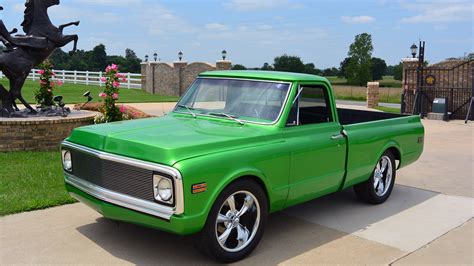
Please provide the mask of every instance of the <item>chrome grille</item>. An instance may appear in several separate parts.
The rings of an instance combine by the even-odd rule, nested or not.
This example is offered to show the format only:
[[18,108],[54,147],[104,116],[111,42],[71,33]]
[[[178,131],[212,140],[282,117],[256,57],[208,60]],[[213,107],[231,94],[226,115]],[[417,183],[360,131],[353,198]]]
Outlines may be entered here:
[[93,155],[72,149],[71,151],[73,166],[73,175],[104,188],[117,192],[134,197],[149,201],[154,201],[153,184],[153,171],[129,165],[102,159]]

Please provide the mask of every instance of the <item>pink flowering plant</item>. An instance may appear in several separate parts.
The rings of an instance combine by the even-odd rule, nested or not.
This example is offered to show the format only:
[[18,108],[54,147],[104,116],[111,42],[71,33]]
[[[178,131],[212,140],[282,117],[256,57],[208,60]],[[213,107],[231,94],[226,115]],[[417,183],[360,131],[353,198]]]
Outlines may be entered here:
[[39,82],[40,86],[39,90],[35,92],[35,98],[37,103],[43,108],[48,107],[56,105],[53,100],[54,94],[54,90],[62,86],[62,81],[57,81],[55,82],[52,80],[55,75],[53,71],[53,65],[47,60],[38,66],[40,68],[37,72],[40,76],[40,80]]
[[100,119],[96,119],[96,122],[107,122],[120,121],[128,118],[124,112],[123,108],[116,107],[116,102],[119,98],[119,92],[120,82],[126,82],[126,79],[124,75],[119,73],[119,67],[115,64],[106,67],[105,76],[100,79],[105,85],[105,90],[98,95],[104,103],[101,109],[103,115]]

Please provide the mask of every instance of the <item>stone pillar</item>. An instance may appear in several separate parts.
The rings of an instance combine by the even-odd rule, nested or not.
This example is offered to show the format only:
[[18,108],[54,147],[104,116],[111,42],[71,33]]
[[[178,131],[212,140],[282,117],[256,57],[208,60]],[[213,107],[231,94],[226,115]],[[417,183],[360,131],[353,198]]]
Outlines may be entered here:
[[187,67],[188,63],[189,62],[183,61],[175,61],[173,65],[174,66],[176,85],[177,83],[177,88],[176,88],[178,93],[176,93],[180,96],[184,93],[185,89],[186,89],[184,83],[183,70]]
[[230,70],[232,67],[232,62],[228,60],[217,60],[216,63],[216,70]]
[[368,82],[367,85],[367,107],[370,108],[374,108],[378,106],[379,100],[379,82]]
[[148,71],[148,62],[142,62],[141,65],[141,88],[146,91],[147,88],[146,87],[147,82],[146,82]]

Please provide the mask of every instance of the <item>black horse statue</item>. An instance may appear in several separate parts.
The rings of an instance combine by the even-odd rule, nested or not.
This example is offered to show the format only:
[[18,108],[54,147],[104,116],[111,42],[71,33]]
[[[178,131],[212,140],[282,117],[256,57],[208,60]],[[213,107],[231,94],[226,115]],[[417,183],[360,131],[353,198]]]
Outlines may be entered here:
[[[78,35],[63,35],[63,28],[73,25],[79,25],[79,21],[66,24],[57,27],[53,25],[48,16],[47,9],[52,6],[59,5],[60,0],[26,0],[25,7],[24,20],[21,25],[26,35],[20,35],[12,36],[17,30],[8,31],[2,20],[0,20],[0,41],[4,43],[6,47],[4,53],[0,55],[0,69],[10,82],[10,89],[8,92],[0,83],[0,116],[8,116],[13,112],[18,110],[15,103],[16,99],[20,100],[23,105],[29,109],[31,114],[36,114],[36,110],[31,107],[25,100],[22,95],[21,90],[28,75],[32,69],[50,56],[56,48],[63,47],[74,40],[74,46],[71,53],[76,51],[78,39]],[[4,9],[0,7],[0,10]]]

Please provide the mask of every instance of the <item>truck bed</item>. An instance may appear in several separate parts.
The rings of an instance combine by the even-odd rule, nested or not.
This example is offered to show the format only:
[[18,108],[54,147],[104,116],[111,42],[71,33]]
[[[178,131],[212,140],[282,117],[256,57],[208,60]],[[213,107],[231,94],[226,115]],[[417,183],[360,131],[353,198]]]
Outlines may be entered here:
[[389,113],[372,111],[368,111],[349,109],[337,108],[338,115],[339,121],[342,125],[347,125],[368,122],[403,117],[407,115]]

